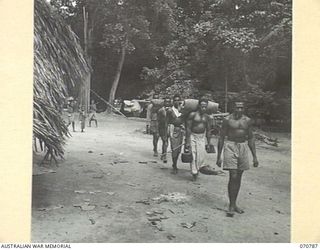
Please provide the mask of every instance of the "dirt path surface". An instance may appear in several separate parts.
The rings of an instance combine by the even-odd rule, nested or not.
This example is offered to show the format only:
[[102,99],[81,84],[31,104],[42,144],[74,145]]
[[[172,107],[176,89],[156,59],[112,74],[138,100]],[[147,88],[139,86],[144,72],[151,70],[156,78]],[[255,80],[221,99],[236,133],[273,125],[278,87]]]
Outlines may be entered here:
[[226,217],[225,211],[228,203],[227,194],[228,175],[214,176],[200,175],[196,182],[192,182],[189,166],[180,162],[178,166],[180,170],[177,175],[171,174],[171,158],[166,165],[152,155],[152,137],[143,133],[145,122],[137,120],[127,120],[121,117],[99,115],[99,128],[86,128],[85,133],[75,132],[68,141],[65,159],[58,167],[53,166],[39,167],[37,163],[40,156],[36,154],[34,161],[32,219],[32,242],[205,242],[290,242],[290,176],[291,170],[290,157],[290,137],[277,134],[280,141],[278,149],[257,142],[257,152],[261,167],[256,169],[252,168],[244,173],[242,184],[238,200],[239,206],[245,210],[244,214],[232,218]]

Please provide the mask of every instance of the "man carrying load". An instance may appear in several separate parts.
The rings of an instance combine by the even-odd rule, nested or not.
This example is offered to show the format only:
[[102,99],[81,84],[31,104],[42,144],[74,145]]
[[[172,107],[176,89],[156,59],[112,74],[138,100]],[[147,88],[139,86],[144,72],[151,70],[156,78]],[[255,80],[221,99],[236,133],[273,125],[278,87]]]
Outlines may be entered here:
[[[159,138],[158,118],[158,110],[153,103],[150,103],[147,108],[147,130],[150,130],[150,132],[153,136],[153,148],[154,156],[157,157],[158,155],[157,147]],[[159,100],[159,95],[160,94],[156,93],[153,95],[153,99],[155,100]]]
[[182,148],[184,133],[184,126],[185,120],[184,122],[183,116],[181,112],[181,99],[179,95],[174,95],[173,100],[173,105],[167,112],[167,116],[168,132],[170,140],[172,155],[172,160],[173,174],[177,174],[178,170],[177,165],[177,161]]
[[192,152],[192,162],[190,163],[191,173],[192,171],[193,180],[196,180],[200,168],[205,166],[209,166],[209,154],[205,151],[208,147],[210,140],[211,120],[210,116],[206,113],[208,105],[208,100],[204,98],[200,98],[198,102],[198,107],[197,111],[194,111],[189,114],[186,121],[186,127],[185,150],[187,152]]
[[163,107],[159,109],[157,114],[158,118],[158,124],[159,136],[161,137],[162,143],[162,149],[161,160],[165,163],[167,163],[167,158],[166,153],[167,155],[168,139],[169,136],[168,131],[168,119],[167,121],[168,110],[172,107],[171,98],[169,97],[165,97],[163,105]]

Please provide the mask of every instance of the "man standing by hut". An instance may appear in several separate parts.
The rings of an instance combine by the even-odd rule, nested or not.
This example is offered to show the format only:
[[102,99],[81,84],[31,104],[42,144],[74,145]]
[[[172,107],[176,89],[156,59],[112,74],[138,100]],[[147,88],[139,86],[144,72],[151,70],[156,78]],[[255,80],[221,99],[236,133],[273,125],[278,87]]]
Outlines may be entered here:
[[253,166],[258,167],[258,162],[256,154],[255,141],[252,129],[252,120],[248,117],[244,115],[244,102],[235,102],[235,109],[233,113],[223,120],[218,146],[217,164],[220,168],[222,164],[222,150],[223,152],[223,169],[229,171],[228,193],[230,202],[227,216],[233,217],[235,212],[240,214],[245,212],[237,206],[236,202],[241,183],[242,175],[244,171],[249,169],[248,147],[253,155]]
[[97,128],[98,126],[96,115],[97,108],[96,104],[94,100],[91,100],[91,103],[89,109],[89,114],[90,112],[89,119],[89,127],[91,127],[91,122],[94,121]]
[[76,108],[76,104],[73,98],[68,101],[67,109],[68,115],[68,122],[67,127],[69,127],[71,123],[72,125],[73,132],[75,132],[75,116]]
[[181,111],[181,99],[180,95],[174,95],[173,100],[173,106],[167,110],[167,116],[168,132],[170,140],[172,155],[172,160],[173,174],[177,174],[178,170],[177,165],[178,158],[181,151],[183,141],[184,133],[184,120],[182,115],[180,111]]
[[209,166],[208,154],[206,150],[210,141],[211,119],[209,115],[206,112],[208,105],[208,100],[205,98],[200,98],[198,104],[198,110],[190,113],[187,118],[186,125],[185,151],[190,152],[191,149],[192,155],[192,162],[190,163],[191,173],[192,171],[193,180],[197,179],[199,169],[205,166]]

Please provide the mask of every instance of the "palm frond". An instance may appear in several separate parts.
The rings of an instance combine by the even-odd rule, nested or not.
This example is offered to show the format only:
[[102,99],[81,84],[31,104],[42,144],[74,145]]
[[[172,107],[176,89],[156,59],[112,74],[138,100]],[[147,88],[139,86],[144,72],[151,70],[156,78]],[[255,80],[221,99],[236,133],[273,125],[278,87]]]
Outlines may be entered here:
[[58,155],[62,157],[64,152],[63,148],[66,139],[69,135],[68,130],[59,112],[61,105],[70,92],[76,92],[83,83],[90,70],[85,58],[77,36],[58,14],[51,8],[49,4],[41,0],[36,0],[34,8],[34,81],[33,92],[34,96],[33,101],[33,132],[35,137],[43,141],[48,148],[55,150]]

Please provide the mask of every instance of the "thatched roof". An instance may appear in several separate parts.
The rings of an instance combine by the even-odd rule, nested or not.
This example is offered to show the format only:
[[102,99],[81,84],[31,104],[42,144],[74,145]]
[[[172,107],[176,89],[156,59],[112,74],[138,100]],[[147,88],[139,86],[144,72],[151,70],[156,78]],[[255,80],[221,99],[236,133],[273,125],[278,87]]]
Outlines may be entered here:
[[33,128],[34,136],[42,140],[49,146],[54,149],[62,156],[63,152],[63,145],[68,132],[59,112],[61,105],[68,94],[76,87],[82,84],[89,72],[89,68],[85,60],[83,51],[76,35],[60,16],[51,8],[49,4],[42,0],[35,0],[34,25],[34,85],[33,89],[34,93],[34,121]]

